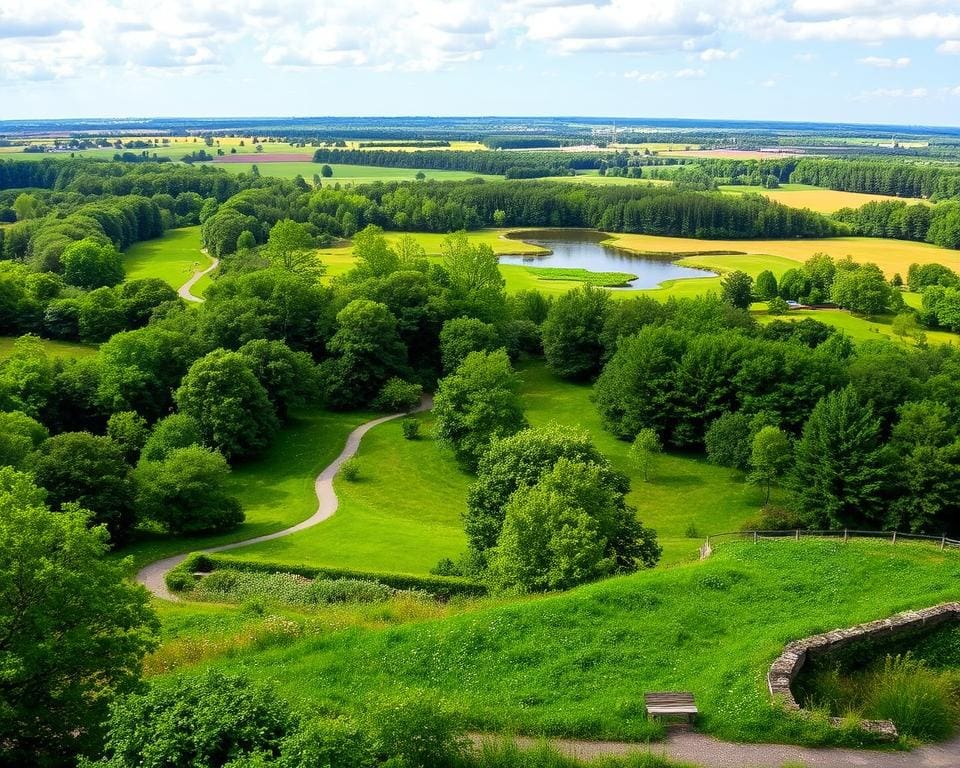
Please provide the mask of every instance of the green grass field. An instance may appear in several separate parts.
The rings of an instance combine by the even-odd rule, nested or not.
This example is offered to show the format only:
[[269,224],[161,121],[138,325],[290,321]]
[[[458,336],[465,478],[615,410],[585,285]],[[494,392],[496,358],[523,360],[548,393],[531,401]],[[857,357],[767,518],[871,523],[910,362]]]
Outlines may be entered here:
[[[762,323],[767,323],[777,319],[796,321],[809,317],[837,328],[845,333],[855,341],[868,341],[882,339],[889,340],[912,347],[917,341],[913,338],[896,336],[892,330],[892,315],[881,316],[861,317],[840,309],[824,309],[822,310],[791,310],[788,314],[778,318],[768,315],[765,311],[757,312],[757,320]],[[933,344],[960,344],[960,336],[946,331],[919,329],[924,331],[927,342]]]
[[200,230],[198,226],[167,230],[162,237],[137,243],[130,247],[125,255],[124,264],[127,280],[147,278],[159,278],[177,290],[184,283],[198,270],[206,268],[210,262],[201,251]]
[[[333,518],[311,529],[277,540],[232,551],[229,556],[293,564],[337,566],[362,570],[425,573],[443,557],[456,558],[466,547],[461,518],[471,477],[460,469],[451,455],[431,438],[432,419],[424,416],[424,437],[416,441],[403,440],[399,422],[387,423],[369,432],[360,447],[361,481],[352,483],[338,478],[335,485],[341,505]],[[615,439],[604,430],[590,399],[590,386],[567,383],[555,378],[542,363],[529,363],[521,368],[523,401],[530,424],[543,425],[553,422],[585,428],[615,467],[631,476],[632,491],[629,497],[644,523],[658,530],[664,550],[664,564],[693,558],[701,541],[686,536],[691,525],[700,534],[736,529],[759,510],[760,494],[727,469],[711,465],[700,455],[666,454],[649,482],[645,484],[628,459],[629,444]],[[247,488],[270,489],[274,462],[256,462],[235,475],[232,485],[247,509],[251,505]],[[308,509],[312,503],[312,485],[300,487],[302,509]]]
[[[42,343],[47,354],[54,358],[79,358],[92,356],[98,353],[97,346],[57,340],[44,339]],[[0,337],[0,360],[12,354],[17,337]]]
[[867,542],[778,541],[722,545],[709,560],[607,580],[554,596],[527,599],[431,621],[419,621],[382,630],[323,631],[262,650],[233,652],[214,661],[213,666],[272,681],[284,695],[303,706],[336,712],[362,709],[368,701],[391,696],[438,696],[473,729],[596,738],[644,739],[652,733],[641,703],[644,690],[689,690],[697,696],[701,728],[728,740],[831,743],[843,736],[819,720],[787,715],[770,704],[765,685],[766,670],[786,642],[819,632],[885,617],[902,610],[957,599],[960,594],[960,556],[928,546]]
[[259,459],[234,467],[227,483],[227,491],[241,499],[246,518],[243,524],[229,533],[207,536],[174,537],[144,533],[138,541],[121,549],[119,555],[132,556],[137,566],[174,554],[258,536],[285,528],[307,518],[316,511],[317,501],[314,492],[314,477],[340,453],[350,430],[372,417],[370,413],[333,413],[316,409],[309,409],[293,414],[264,455]]

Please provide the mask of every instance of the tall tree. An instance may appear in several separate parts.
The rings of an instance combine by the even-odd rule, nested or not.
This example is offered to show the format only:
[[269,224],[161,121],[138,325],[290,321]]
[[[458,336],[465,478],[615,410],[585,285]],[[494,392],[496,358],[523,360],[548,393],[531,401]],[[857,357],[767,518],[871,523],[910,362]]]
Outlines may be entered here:
[[305,225],[288,219],[282,219],[272,226],[263,253],[272,266],[312,280],[319,278],[324,273],[324,267],[317,257],[315,241]]
[[721,282],[721,293],[724,300],[733,306],[740,309],[749,309],[752,300],[753,280],[746,272],[736,270],[725,275]]
[[136,686],[145,654],[155,647],[158,624],[151,610],[145,590],[126,578],[127,563],[108,557],[108,533],[102,526],[89,528],[87,514],[70,504],[54,515],[45,504],[45,493],[34,485],[28,475],[0,467],[0,610],[0,754],[0,763],[13,766],[73,766],[77,754],[95,755],[100,743],[101,727],[112,699]]
[[570,291],[557,299],[550,309],[542,328],[543,346],[548,365],[560,377],[575,379],[591,378],[599,372],[604,349],[602,339],[606,317],[610,302],[609,293],[605,290],[587,285]]
[[790,483],[800,510],[814,526],[836,528],[879,525],[884,519],[886,486],[890,478],[881,442],[881,426],[871,407],[862,403],[853,389],[848,387],[826,396],[818,403],[809,417],[795,451],[796,460]]
[[439,440],[451,448],[461,463],[473,471],[492,440],[512,434],[523,428],[526,424],[519,395],[519,381],[504,350],[492,352],[472,352],[454,372],[439,382],[433,410],[436,418],[436,433]]
[[747,478],[749,483],[759,486],[764,491],[764,504],[769,503],[772,487],[781,480],[790,467],[792,456],[792,447],[789,437],[776,426],[765,426],[759,430],[753,438],[750,462],[750,471]]

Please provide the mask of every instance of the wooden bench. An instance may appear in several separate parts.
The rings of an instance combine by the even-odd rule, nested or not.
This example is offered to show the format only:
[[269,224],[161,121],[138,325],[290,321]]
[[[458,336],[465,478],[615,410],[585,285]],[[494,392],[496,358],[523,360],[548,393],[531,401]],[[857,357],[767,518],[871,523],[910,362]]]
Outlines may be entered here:
[[684,692],[658,692],[644,694],[645,704],[648,715],[655,717],[685,716],[690,724],[695,721],[698,711],[692,693]]

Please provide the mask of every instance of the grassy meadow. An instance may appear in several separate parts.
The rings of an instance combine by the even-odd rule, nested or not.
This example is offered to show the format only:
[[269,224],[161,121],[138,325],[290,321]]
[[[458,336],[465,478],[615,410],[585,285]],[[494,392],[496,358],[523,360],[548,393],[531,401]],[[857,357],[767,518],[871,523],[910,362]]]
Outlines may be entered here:
[[756,545],[744,542],[721,545],[710,559],[603,581],[561,594],[481,607],[445,619],[421,620],[379,630],[351,628],[294,635],[248,652],[237,648],[206,664],[273,682],[282,694],[302,706],[336,712],[361,710],[369,700],[392,696],[437,696],[475,730],[641,740],[657,735],[642,709],[643,690],[688,690],[694,692],[701,712],[700,727],[724,739],[822,744],[857,740],[857,735],[828,727],[822,719],[786,715],[769,701],[765,683],[766,668],[789,640],[957,598],[960,593],[960,556],[927,546],[882,542],[775,541]]
[[[93,345],[57,340],[43,339],[43,348],[51,358],[80,358],[93,356],[98,353],[98,348]],[[17,337],[0,336],[0,361],[13,353]]]
[[159,278],[175,289],[184,284],[196,271],[206,268],[210,263],[207,257],[201,252],[200,226],[194,226],[167,230],[162,237],[137,243],[131,246],[125,254],[124,267],[127,280],[147,278]]
[[[415,182],[418,169],[413,169],[341,164],[330,164],[333,171],[333,177],[322,179],[322,186],[343,185],[355,185],[378,182],[403,181]],[[250,162],[212,162],[212,166],[235,173],[249,173],[256,164],[261,175],[288,179],[292,179],[299,175],[312,184],[313,174],[319,174],[322,165],[310,161],[292,162],[258,162],[252,156]],[[498,179],[502,177],[462,171],[421,169],[428,179],[445,180],[461,180],[473,178]]]
[[[372,429],[362,442],[358,456],[360,479],[351,483],[339,477],[334,483],[340,503],[337,513],[323,524],[285,538],[231,551],[228,556],[297,565],[337,566],[351,569],[426,574],[442,557],[456,558],[466,547],[461,518],[471,477],[460,469],[450,452],[440,447],[432,437],[432,418],[424,414],[421,439],[411,441],[403,440],[399,420]],[[699,545],[699,535],[736,529],[759,510],[761,494],[729,469],[710,465],[701,454],[664,454],[649,482],[645,483],[628,458],[629,444],[616,439],[604,430],[590,399],[591,386],[560,381],[541,363],[530,362],[521,368],[523,404],[530,424],[538,427],[553,422],[584,428],[616,468],[630,475],[632,488],[628,501],[637,507],[640,518],[659,532],[666,564],[692,559]],[[247,510],[251,509],[251,487],[257,520],[261,493],[270,496],[276,468],[271,460],[252,463],[234,473],[232,486]],[[306,465],[298,465],[304,472],[304,482],[299,491],[301,497],[285,496],[285,502],[312,513],[313,488]]]

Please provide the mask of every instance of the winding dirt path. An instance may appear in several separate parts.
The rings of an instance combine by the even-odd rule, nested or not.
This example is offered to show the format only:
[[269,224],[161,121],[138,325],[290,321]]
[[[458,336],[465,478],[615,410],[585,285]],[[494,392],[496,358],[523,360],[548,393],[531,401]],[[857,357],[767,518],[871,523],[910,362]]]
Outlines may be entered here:
[[[682,729],[669,729],[666,741],[648,744],[560,739],[549,739],[548,743],[562,753],[585,760],[642,753],[649,753],[707,768],[781,768],[785,765],[797,765],[806,768],[958,768],[960,764],[960,736],[942,744],[924,746],[909,752],[888,752],[835,748],[810,748],[788,745],[766,744],[743,744],[720,741],[709,735]],[[522,749],[536,746],[538,740],[518,736],[515,741]],[[473,735],[474,744],[498,740],[497,736]]]
[[210,273],[218,267],[220,263],[220,259],[210,256],[205,248],[200,251],[209,259],[211,260],[211,264],[205,269],[196,271],[178,290],[178,295],[185,300],[196,303],[201,303],[205,301],[204,298],[194,295],[191,290],[199,280]]
[[[397,413],[368,421],[354,429],[348,436],[343,451],[315,478],[315,491],[318,501],[317,511],[309,518],[291,527],[272,533],[244,540],[192,551],[200,551],[210,553],[226,551],[280,538],[312,527],[330,518],[338,509],[338,500],[333,487],[333,480],[343,463],[357,453],[362,439],[367,432],[378,425],[408,415],[404,413]],[[186,552],[156,561],[144,567],[138,572],[136,580],[150,591],[157,598],[169,601],[178,601],[177,597],[167,589],[165,578],[167,573],[182,562],[190,552]],[[425,394],[420,404],[412,413],[421,412],[432,408],[432,395]]]

